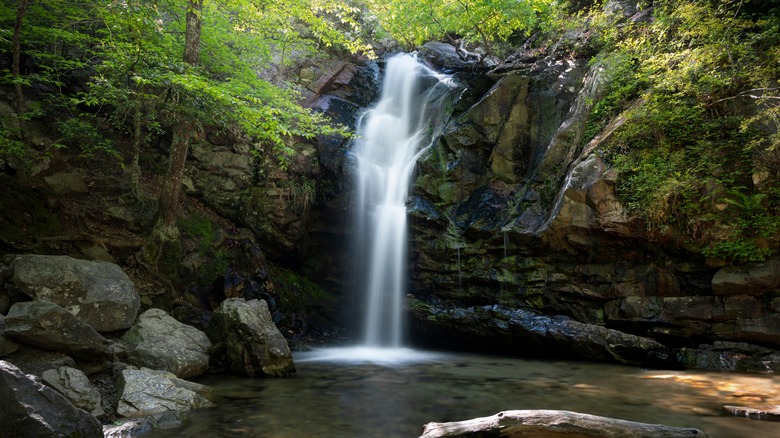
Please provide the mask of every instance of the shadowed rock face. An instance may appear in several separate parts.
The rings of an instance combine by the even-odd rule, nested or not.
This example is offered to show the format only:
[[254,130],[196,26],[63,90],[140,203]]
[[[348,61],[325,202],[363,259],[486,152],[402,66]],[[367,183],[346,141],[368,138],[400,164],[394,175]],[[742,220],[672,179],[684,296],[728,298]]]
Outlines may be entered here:
[[13,305],[5,319],[6,329],[6,335],[25,343],[47,350],[64,352],[74,357],[89,360],[96,360],[109,358],[113,356],[113,351],[108,341],[88,325],[66,310],[54,304],[46,302],[21,302]]
[[0,431],[0,435],[6,437],[80,436],[84,438],[103,437],[102,427],[99,421],[89,413],[75,407],[62,395],[21,372],[16,366],[4,361],[0,361]]

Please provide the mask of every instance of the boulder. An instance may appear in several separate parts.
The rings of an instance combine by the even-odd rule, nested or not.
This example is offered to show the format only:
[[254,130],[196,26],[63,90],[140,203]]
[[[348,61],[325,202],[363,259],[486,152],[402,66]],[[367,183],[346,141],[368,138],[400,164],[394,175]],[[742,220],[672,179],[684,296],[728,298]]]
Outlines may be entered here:
[[150,309],[140,315],[136,324],[123,335],[122,340],[132,346],[127,359],[128,363],[132,365],[170,372],[181,378],[193,377],[202,374],[208,369],[209,359],[208,352],[211,347],[211,343],[205,333],[191,326],[181,323],[160,309]]
[[99,332],[108,332],[125,329],[131,326],[135,319],[140,305],[140,298],[131,281],[118,265],[110,263],[75,259],[67,256],[21,255],[15,258],[11,265],[13,273],[11,281],[22,292],[39,301],[44,301],[56,304],[66,309]]
[[34,379],[32,375],[27,375],[10,363],[0,360],[0,430],[0,435],[7,438],[24,437],[32,437],[77,436],[82,438],[103,437],[102,427],[99,421],[88,413],[75,407],[65,397]]
[[114,355],[110,344],[107,340],[88,325],[60,306],[51,303],[33,301],[16,303],[11,308],[5,320],[6,326],[6,335],[27,344],[47,350],[64,352],[74,357],[88,360],[109,358]]
[[72,171],[71,173],[56,173],[52,175],[44,177],[45,181],[54,194],[59,195],[67,195],[87,193],[89,191],[81,175]]
[[178,417],[191,410],[195,409],[215,407],[216,405],[204,397],[210,390],[206,386],[180,379],[168,372],[148,369],[144,368],[140,369],[129,368],[122,371],[116,382],[118,403],[117,414],[126,417],[143,417],[170,414]]
[[296,371],[287,342],[274,324],[266,302],[262,300],[246,300],[238,298],[232,298],[224,301],[214,312],[206,332],[215,346],[213,357],[214,361],[228,368],[231,372],[252,377],[266,376],[272,377],[292,376]]
[[80,370],[70,367],[65,366],[45,371],[42,375],[43,382],[47,385],[63,395],[77,407],[91,413],[93,416],[100,416],[105,414],[101,404],[101,396],[97,389],[92,385],[86,375]]
[[420,438],[467,437],[497,436],[506,437],[537,437],[604,438],[611,437],[634,438],[688,438],[693,436],[704,438],[709,436],[698,429],[635,422],[568,411],[554,410],[513,410],[500,412],[492,416],[457,422],[441,423],[427,423]]

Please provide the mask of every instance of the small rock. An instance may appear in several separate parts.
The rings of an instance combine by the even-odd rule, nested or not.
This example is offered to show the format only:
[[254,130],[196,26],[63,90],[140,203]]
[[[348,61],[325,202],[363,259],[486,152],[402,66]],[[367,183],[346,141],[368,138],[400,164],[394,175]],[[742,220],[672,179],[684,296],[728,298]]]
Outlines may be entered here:
[[724,405],[723,410],[735,416],[744,416],[753,419],[775,421],[780,421],[780,405],[750,406],[744,406]]
[[56,390],[63,395],[77,407],[85,410],[95,416],[100,416],[105,414],[101,404],[101,397],[97,389],[93,387],[85,374],[80,370],[66,366],[45,371],[42,376],[43,381],[49,386]]

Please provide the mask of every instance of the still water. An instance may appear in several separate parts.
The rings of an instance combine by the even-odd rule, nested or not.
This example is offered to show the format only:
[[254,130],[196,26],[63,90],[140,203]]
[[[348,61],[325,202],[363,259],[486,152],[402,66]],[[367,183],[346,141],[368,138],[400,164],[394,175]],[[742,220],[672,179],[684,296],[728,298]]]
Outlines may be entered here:
[[312,360],[305,352],[295,355],[298,376],[290,379],[251,379],[220,376],[205,377],[199,381],[213,387],[219,408],[195,412],[184,426],[175,430],[156,432],[154,436],[299,438],[304,437],[417,437],[427,421],[456,421],[491,415],[503,410],[520,409],[560,409],[643,422],[698,428],[716,438],[777,438],[780,434],[780,423],[730,416],[722,412],[722,405],[780,404],[780,378],[770,374],[742,374],[709,372],[652,370],[615,365],[565,361],[543,361],[460,354],[421,355],[415,362],[398,365]]

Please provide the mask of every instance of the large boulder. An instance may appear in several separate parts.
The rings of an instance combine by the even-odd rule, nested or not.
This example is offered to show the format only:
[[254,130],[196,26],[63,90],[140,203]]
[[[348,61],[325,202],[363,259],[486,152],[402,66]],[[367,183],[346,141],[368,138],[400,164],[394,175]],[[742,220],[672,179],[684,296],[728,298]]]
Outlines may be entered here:
[[132,346],[126,362],[132,365],[170,372],[181,378],[185,378],[200,375],[208,369],[209,361],[208,351],[211,347],[211,343],[205,333],[191,326],[181,323],[160,309],[150,309],[140,315],[136,324],[122,336],[122,340]]
[[180,379],[168,372],[155,370],[129,368],[122,371],[117,380],[117,414],[127,417],[145,417],[166,414],[179,416],[193,409],[208,408],[216,406],[204,396],[210,391],[206,386]]
[[88,324],[98,332],[109,332],[125,329],[131,326],[135,319],[140,305],[140,298],[132,282],[117,264],[76,259],[66,256],[20,255],[13,260],[11,267],[13,272],[11,280],[14,286],[37,301],[44,301],[56,304],[66,309]]
[[41,377],[44,383],[57,391],[63,395],[77,407],[91,413],[93,416],[100,416],[106,414],[101,405],[102,400],[99,391],[90,382],[86,375],[80,370],[66,366],[55,369],[51,369],[44,372]]
[[206,332],[215,345],[213,360],[235,373],[252,377],[266,376],[273,377],[291,376],[296,371],[287,342],[274,324],[266,302],[262,300],[246,300],[238,298],[231,298],[223,302],[214,312]]
[[47,350],[64,352],[74,357],[89,360],[109,358],[113,356],[113,351],[109,342],[88,325],[69,312],[58,305],[46,302],[33,301],[16,303],[12,306],[5,320],[6,328],[6,335],[27,344]]
[[13,365],[0,359],[0,428],[0,435],[7,438],[24,437],[36,438],[38,437],[75,436],[83,438],[103,437],[102,427],[99,421],[88,413],[75,407],[62,395],[37,381],[30,375],[26,375]]

